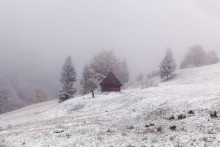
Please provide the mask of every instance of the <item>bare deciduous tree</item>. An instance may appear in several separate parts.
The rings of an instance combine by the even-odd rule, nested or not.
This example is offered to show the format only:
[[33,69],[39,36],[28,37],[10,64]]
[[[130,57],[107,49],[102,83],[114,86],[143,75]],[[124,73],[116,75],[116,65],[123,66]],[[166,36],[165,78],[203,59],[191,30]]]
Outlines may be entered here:
[[33,94],[33,102],[36,103],[45,101],[49,98],[48,97],[46,93],[46,91],[41,88],[36,88],[38,89],[34,89]]
[[91,73],[94,80],[95,79],[99,82],[103,80],[107,75],[108,73],[113,72],[121,81],[123,74],[122,69],[122,65],[120,60],[116,57],[113,51],[103,51],[100,53],[95,55],[91,61],[89,65],[91,69]]
[[207,56],[206,52],[201,46],[197,45],[194,46],[190,48],[189,49],[184,59],[181,64],[181,68],[196,67],[202,66],[207,64]]
[[214,50],[208,51],[208,52],[201,47],[202,46],[196,45],[190,48],[189,49],[185,57],[180,66],[180,68],[197,67],[203,66],[206,65],[214,64],[219,62],[219,59],[217,54]]
[[207,53],[207,58],[208,64],[215,64],[219,62],[219,59],[216,51],[212,50]]

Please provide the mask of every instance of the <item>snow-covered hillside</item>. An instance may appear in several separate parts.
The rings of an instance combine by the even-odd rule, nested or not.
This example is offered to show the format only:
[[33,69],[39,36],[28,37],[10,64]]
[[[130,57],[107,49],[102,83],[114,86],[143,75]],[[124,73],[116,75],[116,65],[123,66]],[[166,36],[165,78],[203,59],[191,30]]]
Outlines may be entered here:
[[156,147],[167,146],[220,146],[220,122],[219,118],[210,118],[210,112],[216,111],[220,115],[220,64],[216,64],[209,66],[180,70],[176,72],[176,76],[168,82],[162,82],[156,87],[142,89],[140,88],[125,90],[119,93],[108,93],[96,94],[96,98],[91,98],[91,94],[71,99],[60,104],[55,101],[51,101],[30,106],[8,113],[0,115],[0,145],[15,146],[25,146],[29,147],[38,146],[107,146],[152,146]]

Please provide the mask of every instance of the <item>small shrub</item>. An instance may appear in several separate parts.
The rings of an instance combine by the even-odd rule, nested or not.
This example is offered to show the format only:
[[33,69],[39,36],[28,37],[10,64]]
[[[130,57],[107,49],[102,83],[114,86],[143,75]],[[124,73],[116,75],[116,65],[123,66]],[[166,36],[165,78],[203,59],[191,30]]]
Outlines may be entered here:
[[69,140],[71,136],[71,134],[70,133],[66,133],[66,136]]
[[174,120],[175,118],[173,115],[169,117],[168,120]]
[[189,112],[188,110],[188,114],[194,114],[194,111],[190,110]]
[[151,122],[150,126],[154,126],[153,122],[152,124]]
[[176,130],[176,126],[174,125],[169,127],[171,128],[170,129],[173,131],[175,131]]
[[54,130],[53,133],[57,134],[62,133],[65,131],[62,129],[57,129],[59,130]]
[[210,112],[211,119],[212,118],[218,118],[217,113],[216,111],[212,111],[214,112]]
[[127,126],[126,129],[130,129],[130,130],[135,128],[133,127],[135,126],[129,125],[131,126]]
[[156,131],[161,133],[162,131],[162,127],[158,127],[157,129],[156,127]]
[[150,124],[148,125],[149,124],[145,125],[146,128],[154,126],[154,124]]
[[111,130],[109,129],[106,131],[109,133],[111,133]]
[[177,117],[179,120],[187,118],[186,117],[186,115],[180,114],[182,115],[178,115]]
[[146,128],[151,127],[149,125],[145,125]]

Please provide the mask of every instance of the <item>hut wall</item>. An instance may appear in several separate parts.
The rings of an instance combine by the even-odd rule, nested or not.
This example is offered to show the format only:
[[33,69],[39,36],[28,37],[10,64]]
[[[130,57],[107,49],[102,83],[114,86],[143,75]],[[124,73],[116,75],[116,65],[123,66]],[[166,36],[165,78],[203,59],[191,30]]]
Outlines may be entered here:
[[102,92],[112,91],[116,91],[117,92],[121,91],[121,88],[117,86],[112,87],[114,86],[102,86],[101,89]]

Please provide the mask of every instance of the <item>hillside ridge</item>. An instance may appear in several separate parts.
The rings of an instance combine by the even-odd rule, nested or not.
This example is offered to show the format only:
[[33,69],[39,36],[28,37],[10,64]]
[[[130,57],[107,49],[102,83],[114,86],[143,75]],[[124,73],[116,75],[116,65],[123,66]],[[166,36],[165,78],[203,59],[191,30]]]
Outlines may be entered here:
[[[210,112],[215,111],[220,114],[220,90],[219,86],[220,82],[220,64],[213,65],[196,68],[182,69],[175,72],[175,78],[168,81],[164,81],[160,83],[156,87],[128,89],[123,90],[119,93],[97,93],[94,99],[90,94],[73,98],[58,105],[56,100],[33,105],[8,113],[0,115],[0,128],[3,128],[0,132],[0,140],[2,139],[10,145],[20,146],[25,139],[26,146],[39,146],[46,145],[56,146],[73,144],[77,146],[128,146],[129,144],[135,146],[142,146],[146,145],[163,146],[187,145],[204,146],[208,138],[210,146],[218,146],[220,139],[220,129],[219,118],[214,119],[210,117]],[[169,129],[175,126],[175,130]],[[19,131],[19,137],[16,135]]]

